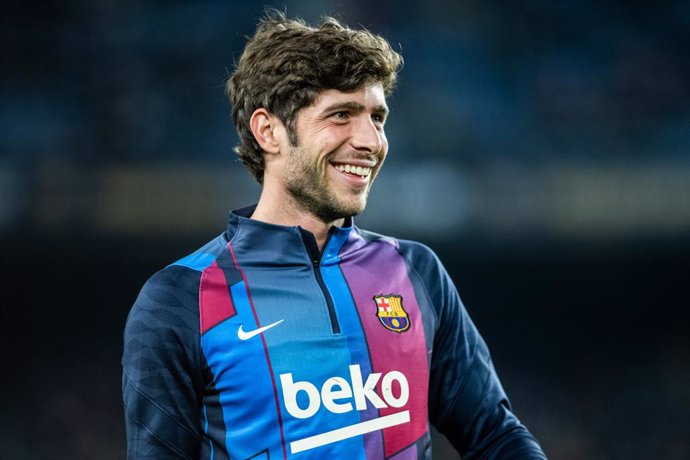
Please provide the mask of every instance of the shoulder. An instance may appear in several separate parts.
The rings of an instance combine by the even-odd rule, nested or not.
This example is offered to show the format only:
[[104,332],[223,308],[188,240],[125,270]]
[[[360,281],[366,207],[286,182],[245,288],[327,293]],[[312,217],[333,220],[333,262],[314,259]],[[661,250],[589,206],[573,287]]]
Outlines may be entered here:
[[167,266],[150,277],[143,286],[129,314],[128,321],[128,329],[143,327],[148,328],[164,326],[169,328],[198,329],[199,313],[199,287],[202,274],[207,267],[213,264],[223,248],[223,236],[219,236],[192,253]]
[[365,245],[376,244],[382,244],[387,245],[393,250],[395,250],[404,261],[410,276],[415,283],[421,283],[426,291],[433,296],[441,291],[445,291],[448,287],[452,286],[452,282],[443,264],[437,255],[430,247],[423,243],[414,240],[400,239],[365,230],[357,229],[362,240],[366,242]]
[[432,249],[426,245],[418,241],[403,239],[355,227],[356,231],[363,240],[368,243],[382,243],[391,245],[395,247],[402,253],[408,253],[424,257],[436,257]]
[[399,250],[403,256],[415,261],[417,264],[422,263],[434,265],[439,265],[440,261],[437,255],[430,247],[423,243],[411,240],[398,240]]
[[228,241],[225,234],[221,234],[190,254],[178,260],[166,268],[177,267],[184,267],[193,271],[201,272],[212,264],[227,247]]
[[405,259],[408,264],[413,266],[418,271],[422,272],[443,270],[443,266],[440,260],[436,254],[430,247],[423,243],[417,241],[397,238],[358,228],[358,232],[364,241],[368,243],[376,243],[387,244],[395,248],[398,253]]

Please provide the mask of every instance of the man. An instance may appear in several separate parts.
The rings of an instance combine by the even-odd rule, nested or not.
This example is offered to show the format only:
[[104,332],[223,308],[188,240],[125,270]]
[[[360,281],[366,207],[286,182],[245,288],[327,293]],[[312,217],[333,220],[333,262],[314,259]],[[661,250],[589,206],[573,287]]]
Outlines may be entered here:
[[246,459],[308,458],[313,459],[431,459],[429,421],[444,433],[464,458],[545,458],[536,441],[514,416],[494,370],[487,349],[461,303],[452,281],[434,254],[426,246],[366,232],[353,225],[352,217],[364,209],[370,188],[385,159],[388,145],[384,130],[388,109],[386,102],[402,60],[383,38],[362,30],[352,30],[329,18],[316,29],[273,12],[261,21],[254,37],[250,39],[228,85],[240,141],[237,152],[263,187],[257,206],[231,212],[228,230],[196,252],[157,273],[146,283],[130,314],[125,333],[123,386],[129,458]]

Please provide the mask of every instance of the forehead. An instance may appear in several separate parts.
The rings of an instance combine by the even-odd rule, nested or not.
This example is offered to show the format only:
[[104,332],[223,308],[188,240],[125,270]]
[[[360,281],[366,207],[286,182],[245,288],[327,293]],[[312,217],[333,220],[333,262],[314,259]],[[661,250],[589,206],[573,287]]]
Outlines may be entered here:
[[309,108],[320,110],[338,104],[355,103],[364,107],[365,110],[374,110],[387,109],[385,94],[381,83],[375,83],[362,86],[353,92],[345,92],[334,89],[326,89],[321,91]]

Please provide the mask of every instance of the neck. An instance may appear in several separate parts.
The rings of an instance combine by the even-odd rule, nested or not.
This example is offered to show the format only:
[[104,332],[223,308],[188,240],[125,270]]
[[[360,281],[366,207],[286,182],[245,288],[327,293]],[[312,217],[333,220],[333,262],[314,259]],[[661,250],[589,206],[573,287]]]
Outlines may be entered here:
[[266,193],[265,188],[262,193],[256,208],[251,218],[268,223],[286,226],[298,226],[312,233],[316,240],[319,250],[323,250],[328,234],[329,229],[334,226],[342,226],[344,223],[344,217],[330,222],[325,222],[299,205],[291,196],[286,196],[279,200],[268,198],[272,195]]

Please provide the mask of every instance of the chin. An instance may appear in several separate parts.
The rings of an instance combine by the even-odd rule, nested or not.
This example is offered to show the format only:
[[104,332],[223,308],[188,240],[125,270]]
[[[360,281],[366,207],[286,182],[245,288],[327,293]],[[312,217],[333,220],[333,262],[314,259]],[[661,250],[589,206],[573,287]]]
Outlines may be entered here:
[[341,217],[351,217],[356,216],[360,214],[364,211],[365,207],[365,205],[364,204],[356,206],[352,206],[341,209]]
[[358,204],[350,203],[346,204],[341,202],[339,205],[320,209],[317,214],[324,222],[331,222],[343,218],[352,217],[360,214],[364,209],[366,203],[356,203]]

